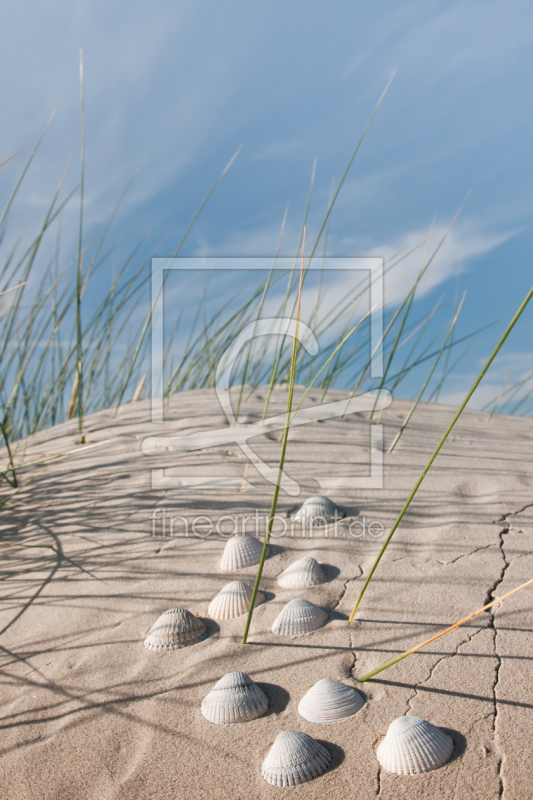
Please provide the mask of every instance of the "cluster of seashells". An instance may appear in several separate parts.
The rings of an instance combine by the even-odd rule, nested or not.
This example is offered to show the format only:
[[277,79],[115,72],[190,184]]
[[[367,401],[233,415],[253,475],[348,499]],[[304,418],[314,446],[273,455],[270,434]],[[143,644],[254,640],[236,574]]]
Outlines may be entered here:
[[[448,734],[425,720],[412,716],[404,716],[392,722],[376,753],[380,765],[387,771],[400,775],[417,775],[440,767],[450,759],[454,748],[453,740]],[[330,767],[332,756],[326,746],[309,735],[296,730],[279,733],[261,767],[263,779],[272,786],[288,787],[300,785],[321,775]],[[245,673],[237,671],[223,676],[201,702],[201,713],[208,722],[220,725],[249,722],[265,714],[268,708],[268,698],[260,687]],[[362,709],[365,701],[359,692],[350,685],[326,678],[313,685],[301,699],[298,706],[298,713],[305,721],[320,725],[338,723],[350,719]],[[206,623],[184,608],[174,608],[163,613],[152,626],[144,642],[146,648],[154,652],[168,652],[201,642],[207,635]],[[272,625],[272,633],[281,637],[305,635],[323,626],[328,618],[327,612],[306,599],[296,598],[285,605]],[[225,585],[211,601],[208,608],[208,615],[215,620],[232,620],[248,612],[253,594],[252,588],[243,581],[233,580]],[[229,573],[260,562],[263,546],[258,539],[247,535],[234,535],[226,543],[220,566],[221,571]],[[278,586],[287,589],[300,589],[319,585],[327,579],[324,571],[314,558],[306,556],[290,564],[277,578]],[[329,498],[315,496],[305,502],[295,518],[303,524],[318,517],[326,523],[344,514]],[[255,606],[265,602],[265,596],[257,591]]]
[[[377,749],[377,757],[384,770],[400,775],[418,775],[440,767],[450,759],[454,746],[452,738],[439,728],[420,718],[410,716],[398,718],[392,722],[385,737]],[[262,776],[270,785],[283,787],[299,785],[322,775],[330,766],[332,756],[326,746],[309,735],[300,731],[293,730],[279,733],[262,765]],[[248,676],[241,672],[232,672],[220,679],[201,703],[201,714],[210,722],[221,725],[251,721],[265,714],[268,708],[268,699],[259,686]],[[298,712],[304,720],[320,725],[344,722],[359,712],[366,702],[356,689],[344,683],[323,678],[310,688],[298,704]]]
[[[325,746],[308,735],[299,731],[288,731],[279,734],[262,766],[262,775],[269,784],[276,786],[295,786],[317,777],[327,770],[331,761],[331,754]],[[232,672],[220,679],[201,703],[201,714],[210,722],[217,724],[227,724],[250,721],[264,714],[268,708],[268,699],[259,686],[248,676],[241,672]],[[346,720],[358,712],[364,704],[364,700],[354,688],[340,682],[324,679],[311,688],[299,703],[298,710],[302,718],[317,724],[326,724]]]
[[[164,652],[182,648],[199,642],[206,638],[207,630],[204,622],[182,607],[167,611],[159,617],[150,630],[144,644],[151,651]],[[306,599],[296,598],[285,605],[272,625],[272,632],[279,636],[296,636],[308,634],[324,625],[328,617],[327,612]],[[245,581],[233,580],[226,584],[211,601],[207,610],[208,616],[217,620],[231,620],[248,613],[253,593],[252,589]],[[234,572],[260,562],[263,549],[263,543],[251,535],[234,535],[226,542],[220,565],[221,572]],[[287,589],[298,589],[317,586],[327,579],[322,568],[314,558],[305,556],[290,564],[277,578],[278,586]],[[343,512],[327,497],[315,496],[305,501],[295,518],[300,520],[319,518],[326,521],[343,516]],[[257,592],[254,605],[260,605],[266,600],[262,592]]]

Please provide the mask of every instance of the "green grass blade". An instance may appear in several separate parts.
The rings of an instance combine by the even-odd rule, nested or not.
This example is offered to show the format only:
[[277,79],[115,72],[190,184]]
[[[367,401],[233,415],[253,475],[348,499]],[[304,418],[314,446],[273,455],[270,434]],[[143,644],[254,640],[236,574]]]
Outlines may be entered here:
[[[289,208],[289,204],[287,204],[282,222],[281,229],[272,265],[264,285],[256,316],[256,322],[259,320],[269,288],[271,284],[272,276],[278,258]],[[252,341],[255,335],[255,327],[254,330],[254,335],[248,344],[246,354],[246,358],[243,370],[240,389],[239,396],[235,413],[235,422],[238,422],[238,418],[243,397],[244,388],[246,381],[253,344]]]
[[449,331],[445,339],[442,347],[433,365],[413,404],[400,428],[398,433],[391,445],[389,449],[389,454],[392,453],[401,437],[420,401],[432,377],[445,350],[447,344],[452,334],[464,300],[465,292],[458,309],[451,323]]
[[265,535],[265,540],[251,599],[242,641],[243,645],[247,643],[247,638],[252,618],[265,560],[267,554],[270,536],[276,511],[284,464],[290,424],[298,348],[298,328],[300,316],[300,308],[304,271],[305,228],[304,230],[302,252],[302,263],[301,267],[295,331],[292,350],[291,369],[287,404],[286,421],[282,439],[282,447],[278,469],[278,474],[273,496],[270,514]]
[[407,499],[381,549],[366,579],[349,621],[353,620],[367,588],[387,547],[424,479],[457,421],[498,353],[533,296],[533,286],[528,293],[492,352],[488,359],[447,428]]
[[82,328],[81,305],[83,284],[82,263],[82,242],[83,220],[84,177],[85,146],[84,99],[83,84],[83,58],[82,53],[80,49],[80,62],[79,66],[80,76],[80,111],[81,133],[81,148],[80,167],[81,171],[80,184],[80,196],[78,242],[77,273],[76,306],[77,361],[77,400],[78,422],[78,431],[81,445],[85,441],[83,433],[83,343]]

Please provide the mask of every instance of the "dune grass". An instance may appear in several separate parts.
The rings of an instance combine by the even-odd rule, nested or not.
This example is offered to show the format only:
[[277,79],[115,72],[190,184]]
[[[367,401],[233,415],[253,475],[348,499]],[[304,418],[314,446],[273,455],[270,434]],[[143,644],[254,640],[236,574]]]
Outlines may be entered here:
[[[84,189],[92,173],[85,168],[85,126],[83,96],[83,64],[80,52],[80,112],[81,134],[80,175],[73,186],[65,189],[69,160],[32,240],[9,235],[8,226],[15,201],[52,121],[51,117],[24,164],[0,216],[0,396],[2,404],[0,443],[4,445],[4,464],[0,471],[0,483],[12,490],[17,488],[17,465],[25,460],[23,440],[32,434],[76,416],[79,442],[84,435],[84,416],[105,407],[118,410],[122,403],[150,395],[149,348],[153,303],[148,303],[152,259],[173,234],[175,225],[146,257],[139,257],[146,245],[146,236],[140,237],[123,256],[116,257],[116,244],[109,244],[113,223],[135,179],[135,174],[124,188],[100,234],[87,242],[84,232]],[[214,386],[217,361],[244,325],[259,320],[269,302],[269,315],[294,315],[298,297],[295,273],[301,253],[304,228],[312,244],[305,256],[303,281],[312,262],[322,259],[314,302],[307,318],[322,346],[318,357],[312,358],[301,349],[294,368],[294,382],[307,386],[298,408],[314,387],[324,395],[329,388],[349,387],[353,393],[375,387],[370,375],[368,310],[363,307],[369,291],[368,278],[358,279],[329,310],[324,310],[325,285],[323,281],[329,221],[346,177],[389,86],[390,80],[376,105],[329,200],[316,234],[310,238],[308,220],[313,196],[315,163],[298,245],[288,271],[280,256],[283,232],[289,213],[286,209],[274,260],[256,285],[241,288],[214,307],[205,298],[199,305],[196,320],[186,333],[184,350],[176,357],[171,342],[166,351],[165,398],[177,392]],[[415,290],[442,245],[442,240],[396,309],[386,309],[382,345],[387,374],[379,386],[398,391],[422,371],[427,360],[432,363],[431,378],[442,358],[450,375],[458,359],[449,368],[450,355],[483,330],[446,338],[442,322],[447,303],[439,303],[428,319],[416,317]],[[239,386],[237,414],[241,413],[247,396],[261,385],[267,386],[263,415],[267,415],[272,389],[280,383],[289,388],[293,365],[291,351],[283,336],[273,349],[261,339],[246,344],[236,366],[233,384]],[[180,255],[200,214],[238,156],[239,147],[207,193],[176,244],[167,246],[171,258]],[[79,203],[77,250],[71,258],[62,255],[63,213],[72,203]],[[384,274],[394,279],[404,260],[428,245],[431,236],[385,260]],[[500,395],[500,409],[522,400],[507,387]],[[183,336],[178,314],[173,333]],[[23,155],[19,152],[6,160],[11,164]],[[100,287],[100,297],[95,299],[94,284]]]
[[[88,284],[107,265],[112,249],[105,251],[104,245],[111,221],[106,226],[84,273],[82,269],[82,249],[78,243],[77,268],[73,276],[70,264],[59,268],[60,227],[57,231],[56,251],[52,260],[45,264],[39,263],[39,280],[35,280],[35,266],[44,238],[80,185],[76,185],[60,203],[59,198],[64,179],[62,175],[39,232],[28,249],[18,259],[15,247],[6,253],[0,267],[0,290],[14,289],[0,311],[2,342],[0,349],[0,394],[2,398],[4,434],[12,443],[78,413],[78,417],[104,407],[119,407],[128,395],[132,397],[146,368],[152,308],[140,316],[149,282],[149,256],[133,271],[132,265],[140,244],[135,245],[123,264],[119,266],[107,293],[82,321],[81,309]],[[171,372],[166,385],[167,398],[176,391],[213,385],[217,357],[246,323],[259,317],[267,295],[284,276],[271,270],[263,284],[239,300],[238,308],[228,316],[222,307],[213,312],[198,332],[191,331],[183,357]],[[364,337],[340,352],[337,341],[328,342],[321,355],[328,369],[322,369],[318,386],[324,389],[337,383],[342,376],[353,372],[364,359],[366,346]],[[250,376],[252,388],[265,381],[271,387],[288,371],[290,362],[281,348],[269,364],[263,348],[258,354],[250,349],[245,354],[244,369],[237,379]],[[319,320],[320,297],[318,291],[314,311],[318,335],[326,335],[348,309],[351,315],[368,287],[359,281],[334,311]],[[236,157],[236,153],[209,192],[172,254],[178,254],[200,212]],[[298,361],[296,380],[305,380],[316,369],[308,358]],[[417,366],[416,359],[403,367],[402,380]],[[289,295],[281,301],[278,314],[286,307]],[[80,360],[84,385],[80,392]],[[112,212],[114,216],[125,194]],[[235,297],[226,302],[230,308]],[[326,213],[331,214],[332,200]],[[338,357],[329,359],[334,350]]]
[[349,621],[353,620],[368,586],[371,581],[379,563],[402,519],[445,442],[492,363],[515,326],[533,296],[533,286],[524,299],[484,365],[444,433],[407,499],[393,525],[365,581]]

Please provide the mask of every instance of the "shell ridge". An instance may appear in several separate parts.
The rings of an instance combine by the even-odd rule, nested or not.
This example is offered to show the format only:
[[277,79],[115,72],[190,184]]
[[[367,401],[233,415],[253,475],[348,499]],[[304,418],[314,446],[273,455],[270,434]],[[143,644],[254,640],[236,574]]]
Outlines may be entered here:
[[326,578],[324,571],[315,559],[309,556],[305,556],[292,563],[278,576],[277,581],[282,588],[305,588],[311,586],[315,586],[325,582]]
[[342,721],[355,715],[363,706],[365,701],[356,689],[346,684],[328,679],[322,679],[312,686],[300,701],[298,708],[299,715],[308,721],[318,724],[325,724]]
[[302,635],[313,631],[323,626],[328,618],[328,614],[325,610],[302,598],[296,598],[285,605],[272,625],[272,631],[275,635],[284,636]]
[[221,571],[234,571],[255,564],[259,563],[263,548],[263,543],[256,538],[245,534],[236,534],[227,540],[223,553],[220,565]]
[[399,774],[419,774],[440,767],[448,761],[452,754],[454,747],[453,739],[439,728],[424,720],[414,717],[403,717],[393,721],[389,727],[387,734],[380,744],[376,752],[379,761],[384,769]]
[[225,724],[249,721],[258,717],[265,713],[268,707],[268,699],[259,686],[243,672],[233,672],[222,677],[203,700],[201,704],[201,713],[208,721],[218,724]]
[[306,500],[296,514],[293,520],[304,524],[310,519],[315,525],[317,520],[321,520],[324,525],[334,520],[343,518],[346,514],[335,503],[325,496],[319,495],[314,495]]
[[[248,612],[253,592],[251,587],[243,581],[236,580],[229,583],[224,586],[211,601],[208,608],[208,615],[215,619],[233,619]],[[258,592],[256,598],[255,605],[257,606],[265,601],[264,593]]]
[[143,644],[146,648],[154,652],[164,652],[182,648],[199,642],[207,637],[207,628],[204,622],[183,608],[174,608],[163,613],[152,626]]
[[322,744],[306,734],[296,731],[289,731],[278,736],[262,766],[262,775],[269,784],[276,786],[295,786],[308,781],[323,773],[331,761],[331,754]]

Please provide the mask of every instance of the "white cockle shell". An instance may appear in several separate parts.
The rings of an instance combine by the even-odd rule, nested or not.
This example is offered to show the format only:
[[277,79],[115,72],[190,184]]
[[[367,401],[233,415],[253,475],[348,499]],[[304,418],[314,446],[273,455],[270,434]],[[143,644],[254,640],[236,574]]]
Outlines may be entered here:
[[[242,615],[248,612],[253,591],[251,587],[242,581],[237,580],[226,584],[212,600],[209,605],[207,614],[214,619],[223,620],[233,619]],[[265,598],[261,591],[256,594],[255,606],[264,602]]]
[[218,681],[210,692],[203,700],[201,706],[201,713],[209,721],[216,724],[229,724],[249,721],[261,716],[265,713],[268,707],[268,699],[258,685],[246,674],[236,671],[226,675]]
[[277,583],[284,588],[301,588],[319,585],[325,581],[326,577],[321,567],[315,559],[306,555],[291,564],[278,576]]
[[363,706],[365,701],[355,688],[341,682],[329,679],[321,679],[303,697],[298,706],[298,711],[301,717],[310,722],[318,724],[325,724],[343,721],[355,715]]
[[269,753],[262,765],[261,771],[265,781],[271,785],[284,787],[300,785],[324,773],[327,769],[331,761],[331,754],[322,744],[306,734],[298,731],[287,731],[279,734],[275,740]]
[[307,499],[296,514],[294,520],[303,524],[312,522],[314,525],[330,523],[342,518],[346,515],[335,503],[325,496],[315,495]]
[[231,537],[227,542],[223,552],[220,567],[221,571],[234,571],[252,565],[259,563],[263,547],[263,543],[254,537],[239,534]]
[[414,716],[404,716],[393,721],[377,750],[377,757],[382,767],[389,772],[401,775],[414,775],[424,773],[441,766],[449,760],[454,748],[454,743],[451,737],[439,728],[424,720]]
[[150,630],[144,642],[145,647],[154,652],[161,652],[170,651],[188,646],[201,641],[208,635],[205,623],[183,608],[175,608],[167,611],[159,617]]
[[328,614],[325,610],[302,598],[296,598],[286,604],[272,625],[272,631],[275,635],[282,636],[295,636],[307,634],[323,626],[328,618]]

